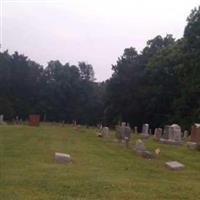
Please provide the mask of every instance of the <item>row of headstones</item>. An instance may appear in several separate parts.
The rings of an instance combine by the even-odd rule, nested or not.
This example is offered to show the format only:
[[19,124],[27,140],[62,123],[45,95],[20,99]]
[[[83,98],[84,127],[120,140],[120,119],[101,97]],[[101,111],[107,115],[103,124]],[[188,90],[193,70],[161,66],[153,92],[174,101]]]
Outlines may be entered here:
[[[4,115],[2,113],[0,116],[0,124],[5,124],[4,117]],[[23,120],[18,118],[20,117],[16,116],[16,120],[15,118],[16,123],[19,122],[21,122]]]
[[[124,122],[122,122],[121,125],[117,125],[116,128],[116,132],[115,136],[118,141],[124,143],[128,146],[128,144],[131,138],[131,135],[132,131],[128,123]],[[98,126],[98,127],[100,131],[99,130],[98,137],[102,137],[105,138],[109,136],[109,129],[108,127],[104,127],[101,125]]]
[[[29,125],[36,126],[38,126],[40,121],[40,115],[29,115]],[[15,120],[14,120],[16,124],[22,124],[22,122],[23,122],[21,118],[18,117],[20,116],[16,116]],[[0,125],[5,124],[4,117],[4,116],[2,113],[0,116]]]
[[[184,131],[184,133],[182,134],[180,125],[175,124],[171,124],[173,125],[167,125],[164,127],[164,131],[162,128],[156,128],[154,132],[154,139],[162,143],[171,144],[180,144],[182,141],[182,135],[183,137],[183,138],[187,138],[189,134],[188,131]],[[198,144],[200,144],[200,124],[194,123],[196,124],[192,125],[190,137],[190,141],[187,142],[187,144],[188,148],[193,149],[197,148]],[[148,124],[144,124],[142,130],[141,137],[146,138],[147,138],[150,136],[149,131],[149,126]]]
[[[155,138],[160,141],[168,141],[172,142],[177,143],[177,144],[181,142],[181,129],[179,125],[175,124],[174,124],[170,126],[165,126],[163,135],[162,133],[162,129],[160,128],[156,128],[155,131]],[[124,140],[127,146],[131,138],[131,135],[132,131],[128,123],[124,122],[122,122],[121,125],[117,125],[116,128],[116,133],[115,135],[117,140],[123,142]],[[142,132],[140,135],[140,137],[144,138],[148,138],[150,136],[149,131],[149,124],[144,124],[142,128]],[[109,128],[107,127],[102,127],[101,125],[100,130],[100,134],[98,135],[102,137],[106,137],[108,136]],[[136,131],[135,129],[134,131]]]
[[175,124],[171,125],[167,125],[164,127],[164,131],[163,132],[162,128],[156,128],[154,132],[154,139],[161,142],[165,143],[174,144],[180,144],[182,139],[182,135],[181,128],[179,125]]
[[[154,139],[162,143],[169,144],[173,144],[178,145],[176,144],[181,144],[183,135],[186,139],[188,136],[188,131],[184,131],[184,135],[183,133],[182,135],[181,128],[178,124],[173,124],[171,125],[165,125],[164,130],[161,128],[156,128],[154,131]],[[118,141],[123,143],[124,142],[128,147],[129,142],[131,138],[131,129],[128,123],[122,122],[121,125],[117,125],[116,128],[116,132],[115,136]],[[195,123],[192,127],[191,136],[190,134],[190,139],[187,143],[187,147],[191,149],[195,149],[200,143],[200,124]],[[150,133],[149,124],[143,124],[142,128],[142,132],[139,137],[145,139],[150,137]],[[100,130],[100,136],[102,137],[106,137],[108,136],[109,128],[107,127],[102,127],[101,125]],[[134,127],[134,132],[138,133],[137,127]]]
[[122,122],[121,125],[117,125],[116,127],[116,131],[115,136],[118,141],[119,142],[123,142],[121,143],[125,142],[127,147],[128,147],[129,142],[131,138],[131,135],[132,131],[128,123],[124,122]]
[[[158,148],[153,152],[154,151],[149,151],[145,146],[142,140],[141,139],[137,139],[134,146],[134,151],[135,149],[136,153],[145,158],[150,159],[154,158],[160,154],[160,149]],[[120,140],[124,140],[126,141],[127,134],[128,132],[129,141],[131,137],[131,130],[129,126],[124,123],[123,122],[121,126],[116,126],[116,137],[120,142]],[[177,142],[181,140],[181,129],[179,125],[174,124],[170,126],[171,133],[170,131],[168,135],[170,137],[168,138],[166,134],[165,136],[171,141],[175,141]],[[183,164],[176,161],[169,161],[165,163],[165,166],[170,169],[177,170],[184,168],[184,166]],[[142,127],[142,133],[139,135],[142,136],[143,138],[147,138],[150,136],[151,132],[149,129],[149,124],[144,124]],[[161,137],[162,133],[162,129],[157,129],[155,130],[156,134],[159,132]],[[138,133],[137,127],[134,127],[134,132],[137,133]]]

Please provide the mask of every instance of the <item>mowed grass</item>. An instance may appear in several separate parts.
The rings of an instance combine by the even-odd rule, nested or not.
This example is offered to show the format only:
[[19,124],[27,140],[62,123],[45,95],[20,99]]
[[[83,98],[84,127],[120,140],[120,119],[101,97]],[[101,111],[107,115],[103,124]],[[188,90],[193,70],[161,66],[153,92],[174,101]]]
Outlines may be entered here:
[[[156,148],[160,148],[161,154],[158,158],[151,160],[147,160],[140,157],[130,148],[128,150],[124,145],[113,141],[114,137],[114,131],[109,139],[105,140],[96,136],[97,130],[92,128],[87,129],[85,128],[74,129],[71,125],[59,126],[42,125],[37,127],[5,125],[0,127],[0,199],[5,200],[78,200],[92,199],[127,200],[131,199],[136,200],[152,200],[165,199],[184,200],[188,199],[195,200],[200,199],[200,152],[189,150],[184,145],[178,146],[172,146],[164,144],[159,144],[150,139],[145,141],[146,146],[151,150]],[[73,159],[72,163],[65,165],[55,163],[53,157],[55,152],[69,153]],[[185,170],[179,171],[172,171],[164,167],[164,163],[171,160],[177,160],[186,165]],[[133,136],[131,143],[135,142],[137,136]]]

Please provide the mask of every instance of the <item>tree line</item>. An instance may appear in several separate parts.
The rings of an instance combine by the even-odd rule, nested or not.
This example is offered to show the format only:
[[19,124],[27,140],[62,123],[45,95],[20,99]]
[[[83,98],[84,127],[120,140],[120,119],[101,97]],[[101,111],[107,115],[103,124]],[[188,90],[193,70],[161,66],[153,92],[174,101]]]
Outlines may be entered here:
[[177,40],[169,33],[164,37],[159,35],[148,41],[143,50],[139,52],[133,47],[125,49],[123,55],[119,57],[115,65],[112,66],[113,73],[110,79],[100,83],[95,81],[93,66],[84,62],[79,62],[78,65],[63,64],[59,61],[50,61],[45,68],[37,63],[18,53],[10,54],[6,51],[0,53],[0,113],[4,114],[6,120],[11,120],[17,116],[23,119],[27,118],[29,114],[34,113],[40,114],[43,120],[52,121],[62,121],[71,122],[74,120],[82,124],[93,125],[98,123],[102,123],[106,125],[113,125],[121,121],[129,122],[133,126],[139,126],[144,123],[150,123],[153,128],[161,126],[171,123],[178,123],[187,129],[194,122],[200,121],[200,7],[192,10],[187,20],[187,24],[184,30],[183,37]]

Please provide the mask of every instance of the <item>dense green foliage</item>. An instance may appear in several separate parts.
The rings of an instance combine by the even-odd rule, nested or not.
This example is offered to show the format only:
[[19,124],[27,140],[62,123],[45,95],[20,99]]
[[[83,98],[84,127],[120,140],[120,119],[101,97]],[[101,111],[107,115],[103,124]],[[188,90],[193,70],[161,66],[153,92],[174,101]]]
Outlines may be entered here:
[[92,66],[81,61],[78,66],[71,66],[67,62],[64,66],[58,61],[50,61],[45,69],[36,63],[31,61],[24,56],[17,53],[17,52],[10,56],[7,51],[0,54],[0,106],[0,113],[3,113],[6,119],[10,120],[18,116],[23,119],[26,119],[30,113],[40,113],[43,119],[51,121],[61,121],[65,120],[68,121],[77,120],[79,123],[92,124],[96,123],[101,117],[103,106],[100,95],[102,88],[100,84],[94,82],[94,74]]
[[117,64],[113,66],[114,73],[111,78],[107,83],[106,100],[106,116],[108,121],[115,123],[119,120],[129,121],[133,125],[140,125],[145,122],[149,123],[154,127],[163,125],[166,123],[170,123],[175,122],[180,124],[184,127],[190,127],[191,123],[196,122],[200,120],[200,42],[200,8],[193,10],[187,20],[189,22],[185,28],[183,39],[175,40],[172,35],[168,35],[165,37],[158,36],[153,39],[148,41],[146,46],[140,54],[132,47],[124,50],[124,54],[118,59]]
[[139,53],[132,47],[125,49],[123,55],[118,58],[117,62],[113,67],[113,73],[111,78],[102,83],[95,82],[93,67],[89,64],[81,62],[76,66],[67,63],[63,65],[58,61],[49,61],[47,68],[42,66],[17,53],[10,55],[7,51],[0,53],[0,113],[4,114],[5,118],[10,120],[18,116],[24,119],[31,113],[37,113],[41,114],[42,118],[51,121],[60,121],[64,120],[70,122],[76,119],[78,123],[87,124],[95,124],[99,122],[106,124],[114,124],[120,121],[128,121],[132,126],[139,125],[146,122],[155,127],[174,122],[181,124],[184,127],[190,127],[191,123],[200,121],[200,12],[200,8],[194,8],[188,18],[183,37],[180,39],[176,40],[169,34],[164,37],[158,36],[148,41],[146,47]]

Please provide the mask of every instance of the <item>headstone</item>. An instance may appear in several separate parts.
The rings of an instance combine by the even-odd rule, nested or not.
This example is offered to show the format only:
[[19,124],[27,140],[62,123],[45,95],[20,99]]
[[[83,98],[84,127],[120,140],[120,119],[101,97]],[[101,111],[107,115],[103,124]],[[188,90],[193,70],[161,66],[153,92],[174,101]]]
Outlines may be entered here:
[[116,131],[115,135],[116,139],[120,142],[121,141],[122,143],[126,143],[127,147],[128,145],[128,144],[131,138],[131,129],[128,123],[126,126],[126,122],[122,122],[120,127],[120,125],[117,125],[116,127]]
[[192,150],[197,149],[198,145],[196,142],[187,142],[187,147]]
[[126,123],[124,122],[122,122],[120,128],[120,133],[121,141],[122,143],[125,137]]
[[142,134],[149,134],[149,124],[143,124],[142,130]]
[[182,133],[181,132],[181,128],[180,126],[176,124],[172,124],[171,126],[167,125],[164,128],[164,132],[161,138],[160,137],[160,142],[163,143],[168,144],[172,144],[176,145],[181,143],[181,137]]
[[175,145],[180,145],[180,142],[174,140],[161,138],[159,142],[161,143]]
[[147,151],[143,151],[139,153],[143,158],[150,159],[154,158],[155,156],[153,153],[153,152],[146,150]]
[[75,120],[73,120],[72,123],[75,128],[77,124],[77,121]]
[[150,159],[154,158],[155,156],[153,153],[153,152],[147,150],[144,144],[141,139],[138,139],[137,141],[136,139],[135,148],[136,153],[143,157],[143,158]]
[[173,140],[177,142],[181,142],[181,133],[182,135],[181,131],[181,127],[180,126],[176,124],[172,124],[170,127],[169,138],[171,140]]
[[126,122],[122,122],[121,125],[122,126],[126,126]]
[[200,141],[200,124],[195,123],[192,127],[191,136],[191,141],[194,142],[198,143],[199,145]]
[[109,133],[109,128],[107,127],[103,127],[102,130],[102,137],[108,137]]
[[17,115],[15,119],[16,124],[19,124],[19,117]]
[[0,116],[0,124],[4,124],[4,115],[2,113]]
[[188,138],[189,134],[190,133],[186,130],[185,129],[183,133],[183,137],[184,139]]
[[142,133],[140,135],[141,138],[145,139],[149,138],[150,134],[149,136],[149,124],[143,124],[142,129]]
[[131,138],[131,129],[129,125],[128,124],[125,128],[124,139],[126,143],[127,148],[128,146],[128,144]]
[[165,165],[167,168],[174,170],[179,170],[184,168],[184,165],[179,162],[175,161],[168,161],[170,162],[166,162]]
[[21,124],[22,126],[23,122],[22,118],[21,117],[19,120],[19,124]]
[[157,141],[159,141],[162,135],[162,128],[156,128],[154,131],[154,139]]
[[69,154],[67,154],[55,152],[54,157],[55,161],[59,163],[67,163],[71,161],[71,158]]
[[134,131],[137,135],[138,131],[138,127],[136,125],[134,128]]
[[40,122],[40,115],[32,114],[30,115],[29,116],[29,125],[32,126],[38,126]]
[[165,127],[164,125],[164,129],[162,137],[164,139],[169,139],[170,125],[166,125]]
[[136,152],[139,152],[146,151],[146,148],[142,140],[141,139],[137,139],[139,140],[136,140],[135,147]]

